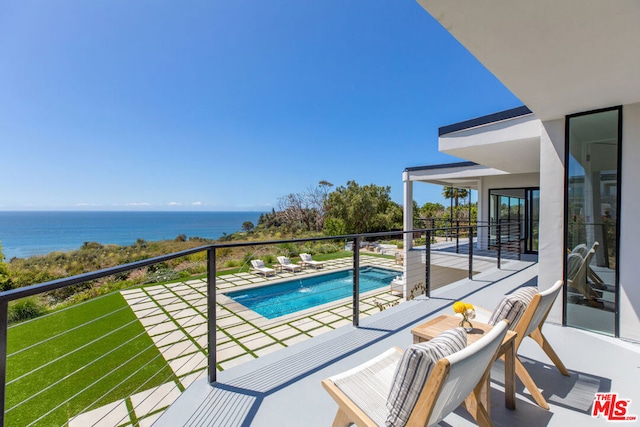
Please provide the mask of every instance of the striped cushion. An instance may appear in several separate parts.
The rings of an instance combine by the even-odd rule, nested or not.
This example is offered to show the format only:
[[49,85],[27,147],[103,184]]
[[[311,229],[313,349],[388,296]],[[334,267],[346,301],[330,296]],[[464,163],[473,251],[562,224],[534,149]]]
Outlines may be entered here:
[[508,320],[510,329],[514,329],[520,319],[534,296],[538,291],[536,286],[528,286],[519,289],[512,293],[503,297],[489,319],[488,324],[493,325],[504,319]]
[[425,385],[433,367],[438,360],[465,348],[467,343],[467,334],[463,328],[456,328],[443,332],[428,342],[411,345],[404,353],[395,373],[387,401],[387,407],[389,411],[385,426],[404,426],[407,422]]

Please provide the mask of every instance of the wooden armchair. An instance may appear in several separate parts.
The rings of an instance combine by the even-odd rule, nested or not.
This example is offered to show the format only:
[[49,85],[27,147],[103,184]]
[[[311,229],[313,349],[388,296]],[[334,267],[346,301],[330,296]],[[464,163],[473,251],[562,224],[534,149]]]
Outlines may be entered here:
[[[437,361],[433,367],[422,390],[411,390],[420,394],[411,412],[406,426],[423,426],[436,424],[462,403],[481,426],[492,426],[491,420],[480,399],[480,395],[490,372],[490,366],[507,332],[507,322],[502,321],[483,337],[467,347]],[[370,361],[346,372],[324,380],[322,384],[338,404],[339,408],[333,423],[333,427],[345,427],[353,423],[359,426],[377,426],[384,425],[391,410],[387,401],[393,382],[398,380],[397,366],[401,363],[402,353],[397,349],[391,349]]]

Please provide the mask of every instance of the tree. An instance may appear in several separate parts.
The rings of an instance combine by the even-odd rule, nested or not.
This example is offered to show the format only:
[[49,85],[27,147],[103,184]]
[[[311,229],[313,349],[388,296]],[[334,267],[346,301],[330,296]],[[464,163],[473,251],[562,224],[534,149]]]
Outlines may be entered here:
[[321,231],[324,225],[326,201],[329,193],[330,188],[333,184],[323,180],[315,187],[309,187],[305,192],[299,193],[292,193],[280,199],[278,203],[280,210],[278,214],[285,226],[292,230],[300,229],[310,231]]
[[10,277],[9,272],[8,265],[4,261],[5,257],[2,251],[2,247],[0,245],[0,291],[4,291],[12,289],[13,287],[12,281]]
[[348,181],[346,187],[341,186],[327,196],[325,223],[331,226],[325,226],[325,233],[334,235],[334,231],[341,230],[341,234],[378,232],[402,227],[402,208],[390,199],[390,187],[381,187],[373,184],[361,186],[354,181]]
[[[451,199],[455,200],[455,205],[456,211],[458,210],[459,198],[465,199],[469,193],[467,189],[462,189],[451,187],[444,187],[442,193],[445,199]],[[453,220],[453,212],[451,212],[450,216]]]
[[244,221],[242,225],[242,230],[246,232],[249,232],[254,229],[254,224],[250,221]]

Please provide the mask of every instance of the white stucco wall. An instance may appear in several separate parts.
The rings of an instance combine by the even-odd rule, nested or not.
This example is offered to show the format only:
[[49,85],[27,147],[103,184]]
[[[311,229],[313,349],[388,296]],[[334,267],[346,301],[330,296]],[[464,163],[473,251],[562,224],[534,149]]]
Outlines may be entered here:
[[640,251],[638,240],[640,233],[640,221],[638,220],[640,213],[640,169],[638,165],[640,158],[640,103],[623,106],[623,122],[621,180],[620,240],[619,269],[620,293],[620,337],[640,342],[640,269],[638,268]]
[[[539,254],[539,267],[538,286],[540,290],[548,289],[559,279],[563,277],[564,237],[564,167],[565,125],[564,119],[542,122],[542,128],[540,144],[540,227]],[[562,298],[558,298],[548,316],[548,321],[556,323],[562,323]]]

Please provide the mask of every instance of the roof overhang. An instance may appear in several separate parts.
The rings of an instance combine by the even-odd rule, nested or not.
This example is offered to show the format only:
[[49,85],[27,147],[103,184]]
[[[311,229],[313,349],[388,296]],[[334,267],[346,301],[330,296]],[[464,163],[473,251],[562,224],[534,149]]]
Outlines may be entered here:
[[602,1],[598,0],[547,0],[525,1],[501,0],[480,1],[452,0],[417,0],[421,5],[437,20],[509,89],[543,121],[562,118],[566,115],[606,107],[640,102],[640,34],[638,28],[640,21],[640,2],[633,0]]
[[441,135],[439,139],[439,151],[502,171],[512,173],[525,173],[540,172],[540,150],[541,122],[532,114],[524,115],[486,124]]
[[443,186],[449,186],[459,188],[473,189],[477,190],[480,179],[487,176],[508,175],[508,173],[485,166],[469,162],[460,163],[446,164],[406,168],[403,174],[403,181],[423,182]]

